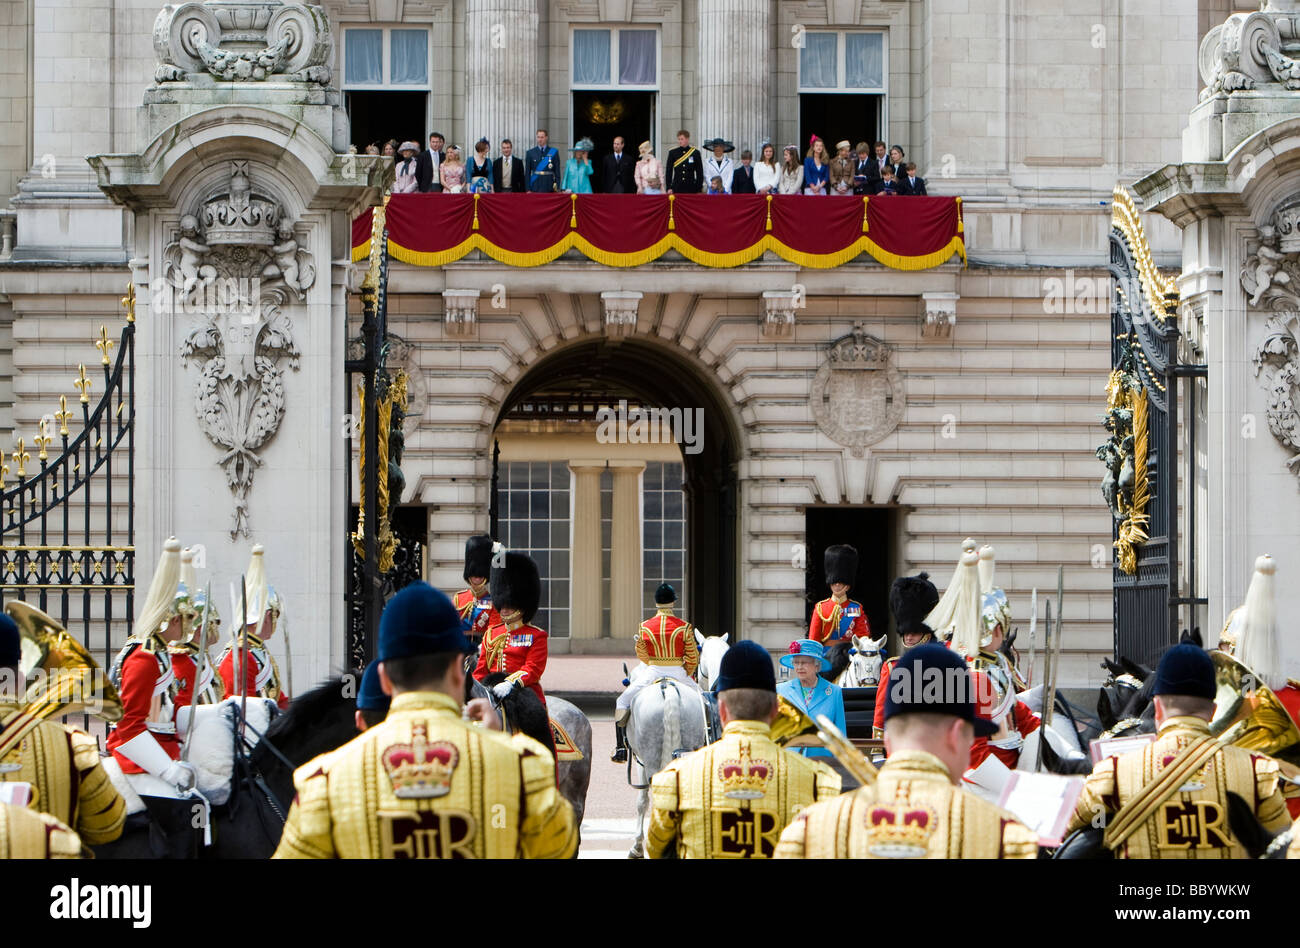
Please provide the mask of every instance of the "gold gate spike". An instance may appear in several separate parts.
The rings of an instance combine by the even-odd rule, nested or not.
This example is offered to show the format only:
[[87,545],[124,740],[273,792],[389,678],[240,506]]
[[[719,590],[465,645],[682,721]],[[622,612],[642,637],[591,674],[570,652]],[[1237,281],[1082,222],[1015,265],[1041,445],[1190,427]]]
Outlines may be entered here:
[[74,386],[80,390],[80,402],[83,404],[89,404],[89,394],[91,387],[91,380],[87,377],[84,364],[79,364],[79,378],[73,382]]
[[39,422],[39,434],[33,441],[39,448],[38,459],[43,462],[48,459],[47,449],[52,439],[47,433],[47,421],[43,417]]
[[66,438],[70,433],[68,426],[68,422],[71,417],[71,413],[67,409],[66,395],[60,395],[60,411],[55,413],[54,417],[59,423],[60,427],[59,432],[61,436]]
[[121,300],[122,305],[126,308],[126,321],[133,324],[135,320],[135,308],[136,296],[134,282],[128,282],[127,293]]
[[24,449],[24,439],[20,437],[16,442],[16,449],[12,455],[13,459],[17,465],[17,470],[16,475],[20,480],[26,476],[25,465],[31,458],[30,453]]
[[102,357],[102,364],[107,367],[110,363],[110,358],[109,353],[115,344],[113,340],[109,338],[105,324],[100,326],[100,338],[95,343],[95,347],[101,351]]

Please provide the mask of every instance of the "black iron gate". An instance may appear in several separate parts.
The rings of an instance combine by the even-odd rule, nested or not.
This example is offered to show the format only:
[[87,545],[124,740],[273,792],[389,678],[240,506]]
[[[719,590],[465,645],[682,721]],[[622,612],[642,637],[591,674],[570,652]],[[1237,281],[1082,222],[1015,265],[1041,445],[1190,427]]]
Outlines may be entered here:
[[[1185,425],[1190,440],[1183,465],[1179,461],[1179,390],[1182,380],[1204,375],[1205,367],[1178,364],[1177,290],[1156,271],[1135,207],[1126,191],[1116,189],[1110,244],[1112,369],[1140,381],[1145,397],[1147,503],[1138,512],[1146,538],[1128,545],[1133,558],[1126,564],[1122,555],[1113,556],[1114,652],[1146,663],[1178,639],[1183,606],[1206,603],[1196,595],[1195,542],[1187,543],[1187,563],[1179,565],[1180,512],[1188,524],[1195,524],[1195,491],[1189,469],[1182,481],[1189,486],[1181,512],[1179,500],[1179,470],[1195,457],[1195,424]],[[1113,518],[1112,539],[1120,553],[1123,530],[1120,518]],[[1141,482],[1141,457],[1136,472]]]
[[[67,408],[67,396],[60,396],[60,410],[44,417],[30,447],[21,437],[7,459],[0,458],[0,599],[19,598],[54,616],[93,653],[98,650],[107,669],[112,657],[116,629],[128,629],[134,617],[134,288],[123,298],[127,322],[116,342],[103,325],[96,346],[101,352],[102,381],[97,383],[82,364],[73,385],[79,392],[80,413]],[[96,384],[103,386],[103,395],[93,400]],[[11,474],[18,479],[11,487],[4,483]]]

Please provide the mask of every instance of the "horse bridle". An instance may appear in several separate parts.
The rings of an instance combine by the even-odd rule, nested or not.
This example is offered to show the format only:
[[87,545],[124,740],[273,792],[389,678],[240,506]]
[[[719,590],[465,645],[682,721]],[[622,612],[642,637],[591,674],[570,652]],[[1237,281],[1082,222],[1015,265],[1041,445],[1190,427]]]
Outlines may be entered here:
[[[263,795],[268,806],[279,820],[282,828],[287,821],[287,809],[271,789],[260,769],[253,763],[250,752],[251,746],[246,740],[241,740],[238,728],[233,726],[236,722],[232,720],[232,726],[235,756],[238,764],[244,767],[253,787]],[[278,748],[245,719],[244,726],[256,736],[261,744],[265,744],[275,757],[292,771],[296,768]],[[232,803],[238,799],[235,785],[238,780],[239,766],[232,767],[230,799]],[[236,709],[228,716],[237,718],[240,713],[238,706],[231,706]],[[271,835],[263,821],[263,828]]]

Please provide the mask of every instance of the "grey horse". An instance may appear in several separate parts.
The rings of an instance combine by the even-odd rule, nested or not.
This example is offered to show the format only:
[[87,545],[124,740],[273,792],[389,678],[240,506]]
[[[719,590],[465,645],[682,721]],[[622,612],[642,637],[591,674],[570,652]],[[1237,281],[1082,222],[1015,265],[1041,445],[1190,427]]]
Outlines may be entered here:
[[[643,840],[649,803],[648,787],[651,776],[673,760],[677,751],[689,752],[702,747],[706,744],[703,702],[696,691],[671,679],[663,679],[644,688],[633,701],[626,737],[632,754],[629,766],[629,782],[638,789],[637,834],[635,842],[629,854],[629,858],[644,858]],[[631,772],[639,763],[643,780],[633,783]]]

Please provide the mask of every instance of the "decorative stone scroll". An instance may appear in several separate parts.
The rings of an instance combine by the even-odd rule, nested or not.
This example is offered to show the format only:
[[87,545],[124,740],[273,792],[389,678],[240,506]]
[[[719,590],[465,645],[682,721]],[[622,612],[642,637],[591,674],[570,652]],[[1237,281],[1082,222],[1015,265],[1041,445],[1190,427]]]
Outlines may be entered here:
[[880,441],[894,431],[905,414],[906,394],[902,375],[892,362],[892,350],[881,341],[869,335],[859,324],[854,330],[831,345],[827,360],[816,373],[811,387],[810,398],[814,418],[820,430],[835,442],[849,448],[854,457],[864,457],[866,448]]
[[164,5],[154,22],[153,40],[159,63],[154,74],[157,83],[183,81],[206,74],[225,81],[261,81],[278,74],[287,80],[327,85],[330,81],[333,40],[328,17],[321,6],[268,0],[212,0]]
[[1295,53],[1300,40],[1300,5],[1294,0],[1270,0],[1261,11],[1233,14],[1224,23],[1208,31],[1199,47],[1198,64],[1205,87],[1199,97],[1203,100],[1219,95],[1230,95],[1236,92],[1267,89],[1300,90],[1300,62],[1286,53]]

